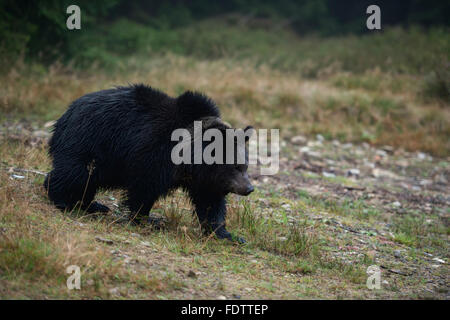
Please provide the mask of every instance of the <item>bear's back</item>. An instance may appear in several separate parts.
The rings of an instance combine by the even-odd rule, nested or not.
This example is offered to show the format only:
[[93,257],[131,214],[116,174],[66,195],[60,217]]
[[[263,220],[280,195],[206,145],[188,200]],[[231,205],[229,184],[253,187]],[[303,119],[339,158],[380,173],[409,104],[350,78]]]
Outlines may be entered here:
[[118,150],[127,150],[131,148],[152,147],[156,144],[170,143],[171,132],[178,128],[185,128],[197,120],[204,117],[220,117],[220,113],[214,102],[202,94],[188,91],[177,98],[173,98],[158,90],[142,84],[136,84],[125,87],[103,90],[87,94],[74,101],[55,125],[54,132],[50,142],[50,154],[61,152],[79,156],[87,154],[99,153],[103,155],[112,154]]

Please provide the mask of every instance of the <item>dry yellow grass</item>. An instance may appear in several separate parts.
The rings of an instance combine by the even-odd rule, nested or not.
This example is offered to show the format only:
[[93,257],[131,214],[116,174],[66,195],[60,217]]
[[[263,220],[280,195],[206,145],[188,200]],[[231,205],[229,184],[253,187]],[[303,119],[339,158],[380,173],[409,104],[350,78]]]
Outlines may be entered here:
[[76,71],[58,64],[53,65],[47,72],[29,70],[24,66],[14,69],[0,80],[5,84],[0,90],[0,111],[3,116],[14,115],[21,117],[26,114],[38,119],[51,120],[58,118],[70,102],[84,94],[118,85],[141,82],[161,89],[169,94],[176,95],[187,89],[201,91],[212,97],[219,105],[225,119],[237,126],[251,124],[261,128],[280,128],[282,136],[287,137],[297,134],[313,134],[320,133],[329,138],[336,138],[346,141],[365,141],[381,145],[386,144],[413,150],[427,151],[440,156],[448,156],[450,148],[450,110],[434,100],[426,102],[418,97],[419,86],[417,77],[388,75],[377,71],[366,73],[363,79],[350,85],[343,80],[353,77],[347,74],[328,76],[314,80],[306,80],[293,73],[283,73],[262,65],[255,67],[250,61],[238,63],[230,60],[201,61],[170,55],[147,59],[141,58],[131,58],[125,61],[122,72],[107,72],[100,70]]
[[[115,261],[108,247],[95,241],[94,234],[104,235],[116,231],[117,225],[91,221],[89,228],[85,228],[81,220],[72,214],[63,214],[47,204],[43,188],[41,186],[42,179],[34,179],[33,175],[27,177],[32,183],[12,179],[10,174],[3,169],[0,173],[0,260],[1,284],[0,297],[5,298],[42,298],[56,297],[89,298],[100,297],[107,298],[111,296],[109,290],[113,285],[145,286],[147,297],[155,297],[155,294],[171,285],[169,280],[162,278],[156,279],[151,271],[144,270],[138,274],[131,272],[124,264],[123,260]],[[66,268],[72,265],[80,266],[82,273],[82,291],[69,291],[66,285],[67,277]]]

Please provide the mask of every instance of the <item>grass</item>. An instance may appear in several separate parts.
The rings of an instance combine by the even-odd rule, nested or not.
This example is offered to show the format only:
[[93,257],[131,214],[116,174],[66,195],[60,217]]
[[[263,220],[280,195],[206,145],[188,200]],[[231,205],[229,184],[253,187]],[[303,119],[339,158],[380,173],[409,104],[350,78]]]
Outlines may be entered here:
[[44,73],[30,71],[26,65],[1,76],[4,85],[0,90],[0,113],[2,117],[18,120],[25,114],[27,119],[42,122],[56,119],[71,101],[85,93],[127,83],[144,82],[159,88],[173,95],[189,89],[202,91],[212,97],[220,106],[225,119],[234,125],[243,126],[250,124],[260,128],[282,128],[282,137],[288,137],[299,133],[314,135],[319,133],[328,138],[349,141],[364,141],[380,145],[391,145],[409,150],[419,150],[442,156],[448,155],[450,148],[448,136],[450,128],[448,110],[435,101],[424,102],[416,97],[420,88],[406,88],[398,93],[385,89],[370,90],[359,88],[336,87],[336,77],[323,80],[305,79],[291,73],[283,73],[266,65],[257,66],[253,63],[226,59],[211,61],[204,61],[170,55],[148,59],[132,58],[124,61],[129,71],[106,73],[100,71],[78,71],[56,64]]
[[395,237],[395,241],[410,246],[419,248],[436,247],[445,247],[447,243],[434,235],[444,235],[448,234],[448,228],[441,224],[436,223],[437,218],[426,214],[418,212],[408,212],[405,217],[397,218],[394,225]]
[[283,255],[298,257],[311,257],[317,254],[320,249],[315,234],[308,230],[306,222],[302,221],[291,222],[284,216],[281,223],[268,218],[255,214],[255,210],[251,208],[249,202],[243,202],[241,210],[234,214],[231,212],[230,219],[231,224],[236,223],[238,227],[246,231],[246,236],[259,248]]
[[[441,30],[388,30],[375,36],[330,38],[298,37],[289,32],[273,33],[227,25],[218,32],[207,32],[212,23],[207,21],[184,30],[176,30],[167,38],[153,30],[142,30],[138,24],[127,36],[120,25],[114,29],[118,34],[118,43],[102,43],[84,53],[88,62],[93,57],[99,60],[97,66],[85,69],[56,62],[49,67],[20,61],[0,76],[3,85],[0,91],[0,298],[215,298],[219,295],[239,294],[244,298],[345,298],[412,297],[407,293],[388,289],[374,294],[365,290],[366,268],[375,262],[375,253],[350,256],[354,252],[352,235],[334,227],[333,218],[366,227],[376,225],[385,213],[366,203],[364,198],[354,200],[319,198],[302,191],[295,199],[285,197],[283,192],[273,187],[265,193],[256,191],[246,201],[230,195],[227,227],[235,234],[248,239],[248,245],[240,246],[202,235],[190,204],[181,192],[157,203],[152,211],[166,219],[163,230],[132,226],[119,220],[124,208],[115,208],[114,214],[105,216],[86,215],[82,212],[61,213],[49,203],[42,187],[43,176],[27,172],[22,180],[12,178],[8,168],[23,168],[47,172],[51,167],[46,148],[32,134],[62,114],[70,102],[86,93],[128,83],[145,82],[175,96],[189,89],[203,91],[217,102],[226,121],[241,127],[251,124],[258,128],[279,128],[282,140],[300,134],[313,136],[319,133],[328,139],[386,145],[427,152],[444,157],[449,155],[450,111],[445,107],[445,82],[441,76],[430,77],[442,61],[448,61],[448,34]],[[364,234],[366,243],[382,247],[382,241],[394,240],[394,245],[442,251],[446,248],[447,227],[425,222],[431,217],[415,212],[392,219],[394,236],[381,240],[373,232]],[[68,291],[66,267],[77,264],[82,270],[82,290]],[[151,48],[143,48],[131,56],[107,50],[124,41],[135,47],[145,47],[147,37],[152,37]],[[331,184],[351,185],[353,180],[342,177],[323,177],[315,175],[307,178],[324,180]],[[104,192],[99,195],[100,200],[111,206],[121,199],[121,192]],[[111,240],[112,244],[97,241],[95,237]],[[415,289],[417,278],[406,281]],[[395,283],[391,288],[403,288],[405,284]],[[319,220],[312,219],[317,215],[324,216]]]
[[325,210],[334,214],[344,216],[349,216],[360,220],[373,221],[379,217],[380,213],[378,209],[373,207],[366,204],[363,199],[354,200],[344,199],[341,200],[325,199],[307,197],[305,201],[308,205],[320,210]]
[[[36,183],[21,185],[16,184],[10,180],[9,175],[2,171],[1,176],[0,226],[2,227],[0,258],[1,281],[4,285],[0,296],[11,298],[27,297],[44,298],[48,296],[73,297],[77,298],[90,297],[109,297],[108,284],[113,282],[117,285],[127,285],[145,287],[147,291],[158,292],[174,284],[167,278],[155,278],[152,272],[133,273],[123,267],[123,262],[114,261],[106,247],[100,246],[92,238],[89,232],[111,232],[111,225],[93,221],[92,230],[83,230],[72,216],[54,215],[42,201],[44,197],[40,188]],[[67,274],[65,269],[70,265],[76,265],[80,267],[83,275],[81,284],[84,289],[80,296],[77,291],[69,292],[66,287]],[[26,285],[30,287],[29,291],[17,291],[13,289]],[[119,234],[123,234],[124,230],[120,230]],[[9,293],[8,288],[14,290]]]

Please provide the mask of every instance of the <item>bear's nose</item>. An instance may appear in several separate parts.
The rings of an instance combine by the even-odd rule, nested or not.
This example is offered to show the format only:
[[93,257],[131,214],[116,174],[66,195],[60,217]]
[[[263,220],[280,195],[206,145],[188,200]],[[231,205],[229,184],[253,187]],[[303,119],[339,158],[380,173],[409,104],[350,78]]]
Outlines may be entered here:
[[254,191],[254,187],[250,185],[251,186],[248,186],[246,191],[245,194],[246,195],[248,195]]

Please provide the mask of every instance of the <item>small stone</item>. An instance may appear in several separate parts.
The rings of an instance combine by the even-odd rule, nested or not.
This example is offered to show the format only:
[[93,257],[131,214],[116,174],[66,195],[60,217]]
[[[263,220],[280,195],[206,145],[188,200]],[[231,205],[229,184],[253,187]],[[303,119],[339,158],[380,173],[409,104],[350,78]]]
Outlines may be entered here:
[[364,162],[364,166],[368,168],[369,169],[374,169],[376,165],[375,164],[375,163],[367,161],[366,159]]
[[435,180],[436,182],[442,184],[446,185],[448,182],[444,175],[442,174],[437,176],[436,175]]
[[118,287],[114,287],[114,288],[109,289],[109,293],[112,295],[116,295],[116,296],[120,295],[120,291]]
[[363,148],[366,149],[370,149],[370,144],[366,143],[368,142],[363,142],[362,145]]
[[334,173],[323,171],[322,174],[324,177],[329,178],[336,177]]
[[146,241],[142,241],[141,243],[142,245],[147,247],[151,247],[151,244],[150,243]]
[[398,201],[396,201],[392,203],[392,206],[397,208],[401,207],[401,203]]
[[360,174],[360,170],[355,168],[353,169],[349,169],[347,172],[347,176],[354,176],[358,177]]
[[316,137],[317,140],[320,141],[324,141],[325,139],[321,134],[317,134]]
[[96,241],[105,243],[109,245],[111,245],[115,242],[113,240],[104,238],[97,236],[95,238]]
[[387,170],[380,169],[378,168],[374,168],[372,171],[372,175],[376,178],[382,177],[383,178],[398,179],[399,177],[394,173]]
[[387,280],[383,280],[382,283],[382,284],[386,285],[390,285],[389,284]]
[[315,158],[321,158],[321,153],[319,152],[314,151],[310,151],[309,153],[308,151],[308,156]]
[[306,146],[302,147],[299,149],[300,153],[308,153],[310,150],[310,148]]
[[393,153],[394,149],[392,146],[386,145],[381,148],[381,149],[387,152],[388,153]]
[[436,261],[443,264],[447,263],[443,260],[439,258],[436,257],[431,260]]
[[297,145],[303,145],[307,143],[307,139],[303,136],[299,135],[297,136],[295,136],[291,138],[291,143]]
[[379,149],[380,150],[376,150],[376,155],[383,157],[386,157],[387,156],[387,152],[383,150]]
[[417,157],[419,160],[424,160],[428,157],[427,156],[426,154],[422,152],[418,152]]
[[397,258],[401,258],[401,254],[400,250],[395,250],[394,252],[394,256]]
[[287,237],[285,237],[282,236],[277,238],[278,240],[279,241],[283,241],[281,242],[287,241]]
[[430,180],[425,179],[420,181],[420,185],[424,186],[431,185],[432,183],[432,181]]
[[396,165],[400,166],[401,167],[407,167],[409,166],[409,162],[407,160],[403,159],[396,161]]
[[353,144],[351,143],[345,143],[347,144],[343,144],[342,147],[344,149],[349,149],[353,147]]
[[226,300],[227,298],[225,296],[221,295],[216,298],[219,300]]
[[38,130],[33,132],[33,135],[38,138],[45,138],[49,136],[50,134],[51,133],[42,130]]
[[195,272],[191,270],[190,270],[187,275],[188,277],[193,278],[197,278],[197,276]]
[[307,146],[308,147],[315,147],[322,146],[322,141],[318,140],[314,141],[308,141]]

